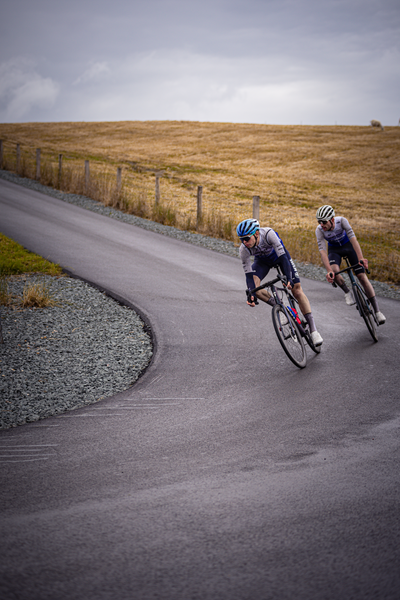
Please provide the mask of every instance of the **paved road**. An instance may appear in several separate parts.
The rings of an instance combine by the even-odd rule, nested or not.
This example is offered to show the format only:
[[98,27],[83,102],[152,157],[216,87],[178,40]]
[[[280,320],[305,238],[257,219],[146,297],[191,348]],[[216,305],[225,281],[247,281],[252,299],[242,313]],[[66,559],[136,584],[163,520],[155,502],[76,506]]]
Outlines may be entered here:
[[386,298],[379,301],[389,323],[379,329],[380,341],[374,345],[357,314],[323,283],[304,280],[324,342],[320,356],[310,356],[307,368],[300,371],[289,362],[278,345],[265,305],[252,310],[245,306],[241,268],[238,260],[119,222],[0,180],[0,231],[36,252],[132,302],[148,317],[156,337],[157,351],[153,365],[132,389],[93,406],[0,433],[0,497],[1,503],[0,598],[30,600],[156,600],[398,599],[400,586],[399,393],[400,316],[398,302]]

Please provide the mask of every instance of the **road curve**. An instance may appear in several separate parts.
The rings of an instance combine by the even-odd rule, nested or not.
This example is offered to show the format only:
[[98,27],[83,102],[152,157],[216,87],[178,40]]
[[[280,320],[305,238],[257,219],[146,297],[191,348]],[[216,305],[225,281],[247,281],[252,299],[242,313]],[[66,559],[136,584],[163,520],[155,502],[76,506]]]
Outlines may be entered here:
[[239,260],[116,221],[5,181],[0,181],[0,231],[37,253],[131,302],[150,321],[157,343],[155,360],[139,382],[124,393],[83,409],[0,433],[0,597],[35,600],[213,599],[218,600],[380,598],[397,599],[400,587],[399,458],[399,378],[400,322],[398,301],[379,299],[389,322],[379,329],[379,343],[374,345],[356,312],[324,283],[303,280],[325,345],[319,357],[310,355],[307,368],[300,371],[287,360],[277,342],[266,306],[249,309],[244,303],[243,278]]

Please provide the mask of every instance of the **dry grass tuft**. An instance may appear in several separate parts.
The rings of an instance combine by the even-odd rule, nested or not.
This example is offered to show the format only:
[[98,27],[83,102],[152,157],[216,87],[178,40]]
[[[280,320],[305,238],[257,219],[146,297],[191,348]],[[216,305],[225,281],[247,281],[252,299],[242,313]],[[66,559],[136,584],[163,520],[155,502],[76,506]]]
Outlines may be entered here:
[[24,286],[22,299],[21,304],[23,308],[29,308],[33,307],[38,308],[43,308],[57,306],[60,304],[53,298],[48,286],[45,282],[40,282],[35,284],[27,284]]
[[27,282],[24,286],[21,298],[10,293],[8,289],[8,279],[4,276],[0,278],[0,305],[13,309],[24,308],[42,308],[58,306],[60,305],[50,292],[49,287],[45,282],[33,283]]
[[[20,174],[35,178],[35,148],[42,148],[41,183],[75,193],[85,194],[109,206],[184,229],[196,230],[196,186],[203,185],[203,219],[198,231],[210,235],[235,240],[234,228],[237,222],[252,214],[252,196],[260,195],[260,221],[273,227],[279,232],[294,259],[321,264],[315,238],[315,211],[322,204],[332,204],[337,213],[348,217],[370,263],[373,278],[400,284],[400,221],[399,217],[400,179],[400,127],[387,127],[384,132],[375,132],[369,125],[364,127],[281,126],[242,124],[183,122],[117,122],[113,123],[37,123],[0,125],[0,138],[4,140],[4,168],[16,170],[15,145],[21,144]],[[161,203],[154,207],[155,173],[160,173]],[[85,186],[84,159],[90,160],[90,184]],[[116,167],[123,167],[122,188],[116,189]],[[58,153],[64,154],[61,178],[58,173]]]

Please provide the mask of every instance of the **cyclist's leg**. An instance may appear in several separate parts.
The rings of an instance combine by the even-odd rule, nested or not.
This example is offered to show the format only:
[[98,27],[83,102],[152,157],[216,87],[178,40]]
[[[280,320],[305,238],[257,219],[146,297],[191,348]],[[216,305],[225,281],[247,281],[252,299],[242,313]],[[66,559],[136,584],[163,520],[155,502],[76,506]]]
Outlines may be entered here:
[[[337,273],[340,268],[341,261],[343,257],[348,257],[351,265],[357,263],[357,257],[351,244],[348,243],[343,246],[330,249],[328,256],[334,272]],[[346,304],[350,306],[355,304],[356,301],[352,290],[350,290],[344,278],[340,275],[335,275],[335,283],[341,288],[344,293]],[[351,254],[354,253],[355,257]]]
[[[334,249],[330,248],[328,251],[328,257],[331,267],[332,271],[336,274],[340,270],[340,266],[342,259],[343,254],[338,247]],[[335,282],[343,291],[346,294],[350,291],[342,275],[335,275]]]
[[317,330],[313,315],[311,310],[311,306],[309,301],[301,286],[300,282],[296,282],[298,283],[294,283],[293,290],[293,294],[298,302],[300,309],[304,316],[304,317],[308,324],[311,337],[313,344],[317,347],[321,345],[323,341],[322,337]]
[[300,309],[304,316],[311,312],[311,307],[308,299],[302,288],[299,275],[296,266],[289,253],[286,248],[286,255],[290,265],[292,274],[293,287],[292,292],[299,304]]
[[369,299],[375,297],[375,292],[372,285],[368,279],[367,274],[363,271],[357,272],[356,268],[355,271],[360,282],[366,294]]
[[[256,295],[258,299],[271,305],[271,306],[275,304],[275,302],[270,293],[265,289],[257,291]],[[259,277],[256,276],[258,275],[253,275],[254,282],[256,287],[260,286],[261,281]]]
[[360,264],[356,252],[350,243],[346,245],[346,254],[349,260],[351,265],[358,265],[354,268],[354,272],[357,276],[368,298],[375,296],[375,292],[365,272],[365,268]]
[[316,346],[321,345],[323,341],[322,336],[318,333],[311,310],[311,306],[309,301],[301,286],[300,279],[296,266],[289,253],[286,248],[286,254],[292,270],[293,294],[299,304],[300,309],[304,316],[309,326],[309,329],[312,336],[313,342]]
[[330,262],[331,268],[335,275],[335,282],[346,294],[349,290],[349,289],[344,279],[341,274],[337,275],[336,274],[340,269],[340,267],[335,263]]
[[295,282],[292,290],[295,297],[299,304],[300,309],[304,316],[309,313],[311,313],[311,306],[307,296],[306,295],[303,290],[300,282]]
[[[252,266],[253,270],[255,273],[253,276],[255,287],[258,287],[263,279],[266,277],[271,267],[263,261],[258,258],[256,258]],[[276,304],[270,293],[266,289],[262,289],[256,293],[258,299],[271,305]]]

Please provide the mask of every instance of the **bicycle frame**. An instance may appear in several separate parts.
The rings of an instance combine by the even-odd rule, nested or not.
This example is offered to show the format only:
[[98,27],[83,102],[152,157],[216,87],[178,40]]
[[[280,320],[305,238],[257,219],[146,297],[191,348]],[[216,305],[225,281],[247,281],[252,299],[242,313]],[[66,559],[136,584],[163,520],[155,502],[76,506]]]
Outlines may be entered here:
[[303,338],[307,336],[304,326],[297,313],[296,305],[300,304],[294,296],[291,290],[287,289],[287,287],[276,287],[275,284],[279,281],[284,285],[286,285],[286,277],[280,273],[279,269],[277,269],[278,273],[276,278],[263,284],[258,287],[248,291],[247,297],[254,296],[255,300],[254,299],[255,304],[259,304],[255,293],[258,291],[269,287],[272,295],[274,298],[276,303],[282,306],[285,312],[286,316],[288,316],[288,309],[279,295],[277,291],[282,292],[286,295],[288,306],[295,312],[291,315],[296,319],[296,323]]
[[[291,291],[284,287],[277,288],[275,285],[277,282],[286,283],[286,277],[282,276],[279,272],[276,278],[261,285],[247,292],[248,300],[252,295],[254,298],[254,303],[258,305],[258,300],[256,294],[256,292],[266,288],[270,288],[270,291],[276,303],[283,307],[286,317],[288,318],[292,331],[294,332],[288,310],[286,306],[279,296],[278,291],[283,292],[286,296],[291,309],[295,309],[295,304],[298,303]],[[305,337],[305,332],[302,324],[297,322],[298,327],[302,336]],[[293,312],[291,316],[294,317]]]

